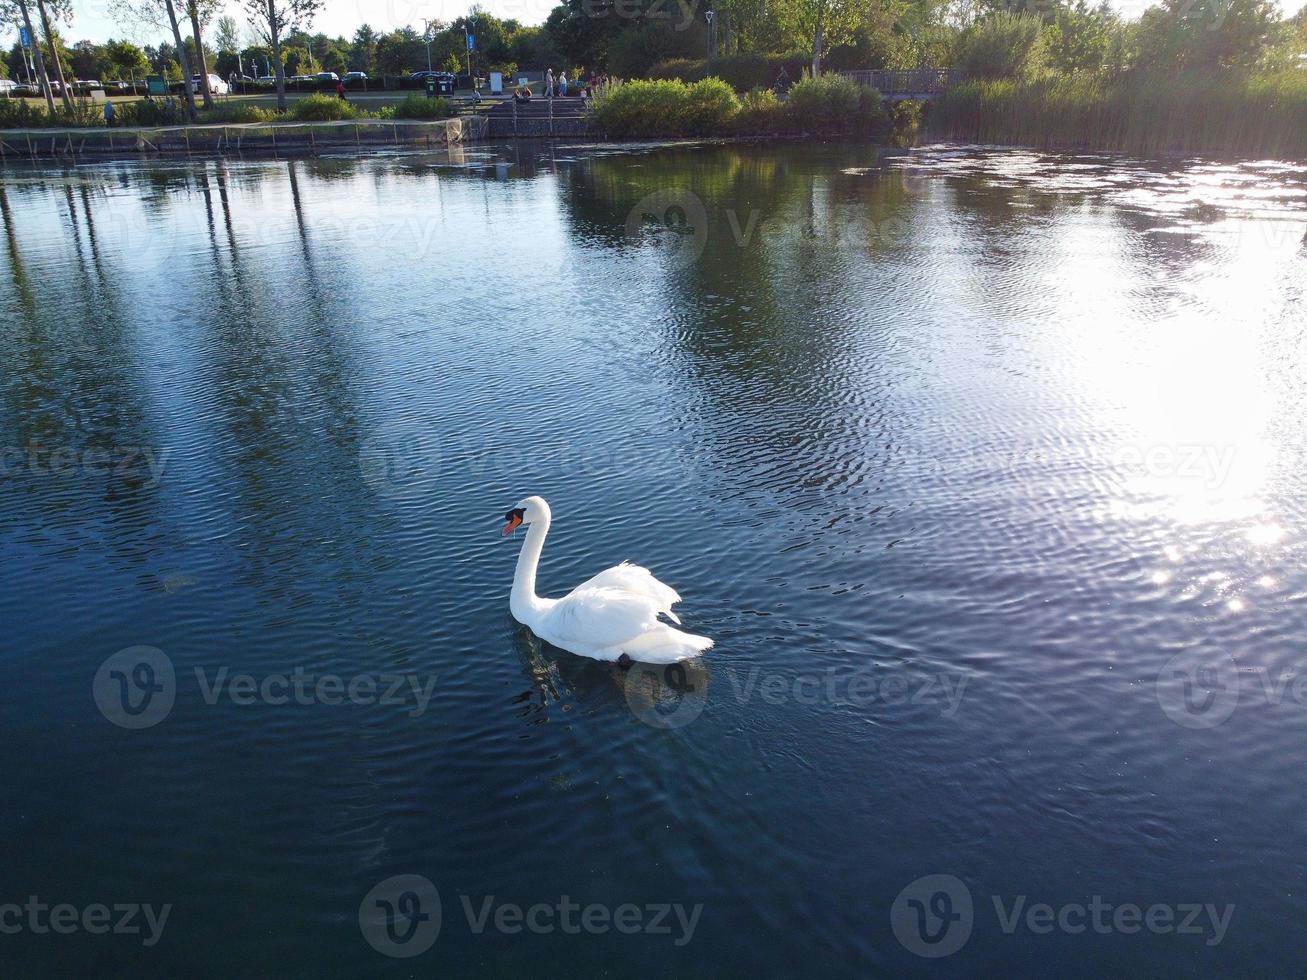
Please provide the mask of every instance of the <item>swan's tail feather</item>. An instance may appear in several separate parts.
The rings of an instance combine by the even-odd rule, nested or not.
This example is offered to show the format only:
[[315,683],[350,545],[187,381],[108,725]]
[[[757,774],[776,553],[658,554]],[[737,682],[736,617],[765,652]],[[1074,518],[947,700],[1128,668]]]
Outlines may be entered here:
[[684,632],[668,627],[657,630],[652,630],[624,644],[621,652],[627,653],[634,660],[646,663],[671,663],[694,658],[709,650],[715,644],[711,638]]

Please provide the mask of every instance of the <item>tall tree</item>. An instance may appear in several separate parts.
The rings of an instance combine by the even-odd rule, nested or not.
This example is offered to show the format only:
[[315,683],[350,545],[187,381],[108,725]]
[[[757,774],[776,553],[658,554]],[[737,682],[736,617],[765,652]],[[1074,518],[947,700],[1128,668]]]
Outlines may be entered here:
[[285,70],[282,60],[282,39],[290,32],[308,27],[321,8],[323,0],[243,0],[244,6],[258,32],[267,42],[272,49],[279,109],[285,110],[287,103],[285,85]]
[[807,39],[811,39],[812,49],[812,72],[814,77],[820,76],[825,48],[842,43],[848,38],[856,24],[861,13],[859,4],[854,0],[785,0],[781,8],[780,15],[782,22]]
[[140,48],[128,41],[110,39],[104,47],[102,54],[101,72],[111,78],[126,79],[146,75],[149,71],[149,64],[144,53]]
[[[183,82],[182,86],[189,120],[195,121],[196,109],[191,83],[192,74],[189,54],[182,32],[174,0],[119,0],[120,5],[130,19],[156,27],[167,27],[172,33]],[[157,53],[162,57],[163,51]]]
[[209,83],[207,59],[203,43],[202,23],[206,23],[223,7],[223,0],[185,0],[187,14],[190,20],[195,46],[198,72],[206,108],[212,108],[213,102],[211,87]]
[[378,34],[370,25],[365,23],[356,30],[352,43],[349,59],[351,69],[368,73],[374,72],[378,39]]
[[47,46],[54,65],[62,99],[67,109],[72,110],[72,98],[66,79],[61,58],[58,49],[56,36],[51,26],[51,20],[71,20],[72,15],[71,0],[36,0],[38,10]]
[[40,44],[37,40],[37,35],[34,29],[28,0],[0,0],[0,16],[7,22],[20,21],[32,43],[32,49],[38,80],[47,103],[48,111],[53,115],[55,107],[50,81]]
[[220,53],[224,51],[239,52],[243,47],[240,35],[239,26],[235,18],[228,15],[219,16],[215,24],[215,40],[217,48]]

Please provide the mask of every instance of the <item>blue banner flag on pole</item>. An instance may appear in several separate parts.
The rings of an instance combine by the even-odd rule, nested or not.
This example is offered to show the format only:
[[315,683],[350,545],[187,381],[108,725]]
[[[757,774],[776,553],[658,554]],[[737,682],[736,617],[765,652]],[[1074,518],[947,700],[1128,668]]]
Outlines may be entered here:
[[475,35],[469,33],[467,36],[467,46],[469,51],[476,51]]
[[32,46],[31,36],[27,28],[24,26],[20,28],[20,39],[22,47],[30,49]]

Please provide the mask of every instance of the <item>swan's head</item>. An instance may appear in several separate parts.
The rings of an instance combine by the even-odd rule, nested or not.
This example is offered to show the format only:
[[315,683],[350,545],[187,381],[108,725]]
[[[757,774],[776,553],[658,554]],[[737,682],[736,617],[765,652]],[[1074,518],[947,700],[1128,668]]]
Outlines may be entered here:
[[506,524],[501,534],[507,535],[521,525],[541,521],[547,521],[550,515],[549,507],[543,499],[537,496],[532,496],[519,501],[517,505],[505,514]]

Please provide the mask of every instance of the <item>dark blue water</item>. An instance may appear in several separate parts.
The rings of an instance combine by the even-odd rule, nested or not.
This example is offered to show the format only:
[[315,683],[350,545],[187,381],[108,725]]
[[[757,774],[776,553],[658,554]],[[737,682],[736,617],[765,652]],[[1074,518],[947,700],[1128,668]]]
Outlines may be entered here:
[[[6,171],[0,184],[0,550],[0,679],[0,970],[6,976],[800,976],[1005,975],[1281,976],[1296,972],[1305,952],[1307,631],[1304,519],[1307,170],[1276,164],[1171,164],[938,148],[886,163],[865,147],[479,150],[439,158],[175,163]],[[554,507],[539,586],[555,596],[618,560],[639,561],[681,592],[686,627],[717,639],[709,656],[678,671],[618,670],[542,645],[509,617],[507,597],[520,539],[499,539],[503,511],[533,492]]]

